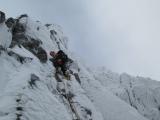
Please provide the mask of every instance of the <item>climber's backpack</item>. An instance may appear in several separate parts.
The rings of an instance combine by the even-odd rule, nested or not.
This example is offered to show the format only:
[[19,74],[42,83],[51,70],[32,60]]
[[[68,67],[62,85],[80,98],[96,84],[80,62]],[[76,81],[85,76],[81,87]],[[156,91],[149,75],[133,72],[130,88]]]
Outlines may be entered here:
[[57,60],[59,59],[63,60],[61,62],[65,63],[68,62],[68,56],[61,50],[57,52],[56,56]]

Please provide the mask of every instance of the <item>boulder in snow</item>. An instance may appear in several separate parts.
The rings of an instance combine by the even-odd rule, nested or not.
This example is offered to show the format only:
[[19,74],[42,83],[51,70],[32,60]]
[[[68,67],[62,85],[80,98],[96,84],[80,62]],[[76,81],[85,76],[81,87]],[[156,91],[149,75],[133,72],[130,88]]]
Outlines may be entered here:
[[8,51],[8,55],[13,57],[18,61],[21,63],[27,62],[28,61],[32,61],[32,58],[22,56],[12,51]]
[[16,20],[11,17],[7,19],[5,23],[6,24],[8,28],[12,28],[16,21],[14,21]]
[[36,82],[36,81],[40,81],[40,78],[34,74],[31,74],[31,80],[28,82],[31,88],[37,87]]
[[[26,35],[25,33],[26,29],[25,23],[24,23],[20,20],[25,17],[27,17],[27,15],[22,15],[16,20],[16,24],[15,22],[13,28],[12,32],[13,34],[11,46],[12,49],[15,45],[21,45],[25,48],[31,52],[43,63],[45,63],[47,60],[47,54],[45,50],[41,47],[42,42],[38,39],[31,38],[31,37]],[[11,22],[12,25],[13,21],[14,20],[10,20],[12,21],[9,21],[9,25],[10,27],[10,22]]]

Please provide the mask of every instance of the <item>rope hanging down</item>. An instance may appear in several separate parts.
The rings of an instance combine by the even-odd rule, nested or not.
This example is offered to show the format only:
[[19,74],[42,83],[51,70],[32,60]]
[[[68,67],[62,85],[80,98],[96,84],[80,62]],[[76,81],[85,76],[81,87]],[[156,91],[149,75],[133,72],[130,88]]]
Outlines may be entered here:
[[63,98],[65,98],[68,103],[72,113],[72,119],[75,120],[81,120],[81,119],[78,113],[74,104],[74,102],[72,98],[73,97],[69,97],[71,96],[67,93],[68,91],[66,90],[68,90],[67,86],[63,80],[63,79],[60,78],[58,74],[57,72],[55,76],[57,77],[55,78],[59,80],[56,81],[61,81],[63,83],[64,89],[63,93],[62,95],[62,91],[58,91],[61,93],[59,94],[63,96]]

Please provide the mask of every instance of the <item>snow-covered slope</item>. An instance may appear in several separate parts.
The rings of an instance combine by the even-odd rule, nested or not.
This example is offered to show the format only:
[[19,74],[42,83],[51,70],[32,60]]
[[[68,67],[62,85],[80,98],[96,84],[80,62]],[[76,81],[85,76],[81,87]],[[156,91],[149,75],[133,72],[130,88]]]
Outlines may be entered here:
[[[60,26],[56,25],[52,25],[48,24],[44,25],[37,21],[34,21],[26,15],[22,15],[15,19],[11,18],[6,21],[7,26],[9,27],[10,33],[12,33],[12,40],[10,44],[10,39],[7,34],[7,36],[3,37],[3,43],[0,50],[0,67],[1,65],[0,74],[0,120],[73,120],[74,115],[72,110],[67,101],[57,90],[57,86],[58,82],[55,78],[55,69],[52,64],[49,60],[49,51],[53,50],[56,51],[60,48],[65,51],[70,58],[75,61],[71,65],[70,69],[74,72],[71,76],[70,82],[64,79],[63,82],[65,83],[67,91],[73,95],[72,101],[79,116],[81,120],[149,120],[141,115],[144,115],[142,111],[138,109],[138,110],[132,105],[128,104],[127,97],[120,97],[123,89],[118,89],[118,85],[123,88],[123,84],[128,85],[123,78],[121,85],[117,83],[119,76],[117,77],[115,76],[108,80],[105,76],[99,76],[100,71],[97,72],[93,71],[89,71],[87,67],[81,64],[81,62],[73,57],[68,49],[67,44],[68,40],[61,30]],[[137,97],[142,95],[137,91],[142,88],[139,88],[135,90]],[[157,89],[155,96],[157,93],[157,100],[160,100],[158,97],[159,93]],[[0,27],[0,31],[6,32],[4,31],[1,25]],[[136,105],[141,103],[135,102]],[[112,73],[108,75],[112,77]],[[155,116],[156,116],[159,115],[157,112]],[[136,84],[141,85],[140,82]],[[144,112],[148,114],[151,112]],[[6,23],[0,23],[4,25]],[[160,120],[155,118],[154,120]],[[146,117],[150,118],[149,115]],[[153,106],[155,104],[150,104]],[[114,92],[111,90],[115,90]]]
[[9,30],[5,24],[3,23],[1,23],[0,26],[0,45],[4,47],[5,48],[9,47],[9,46],[11,43],[12,36]]
[[101,82],[102,85],[110,91],[121,99],[123,100],[131,106],[135,108],[141,114],[147,118],[151,120],[160,120],[160,82],[152,80],[153,79],[148,78],[138,77],[134,77],[124,73],[120,75],[107,70],[103,68],[102,68],[92,71],[94,75],[95,79],[96,79]]

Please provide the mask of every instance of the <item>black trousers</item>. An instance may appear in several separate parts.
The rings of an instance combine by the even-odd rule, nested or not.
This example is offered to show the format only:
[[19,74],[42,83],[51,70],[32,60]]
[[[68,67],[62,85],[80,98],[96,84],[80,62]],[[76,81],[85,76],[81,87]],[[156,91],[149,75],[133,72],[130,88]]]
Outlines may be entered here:
[[64,76],[67,70],[67,68],[65,64],[60,65],[55,63],[54,64],[54,65],[56,69],[57,72],[59,72],[57,70],[60,68],[63,74]]

